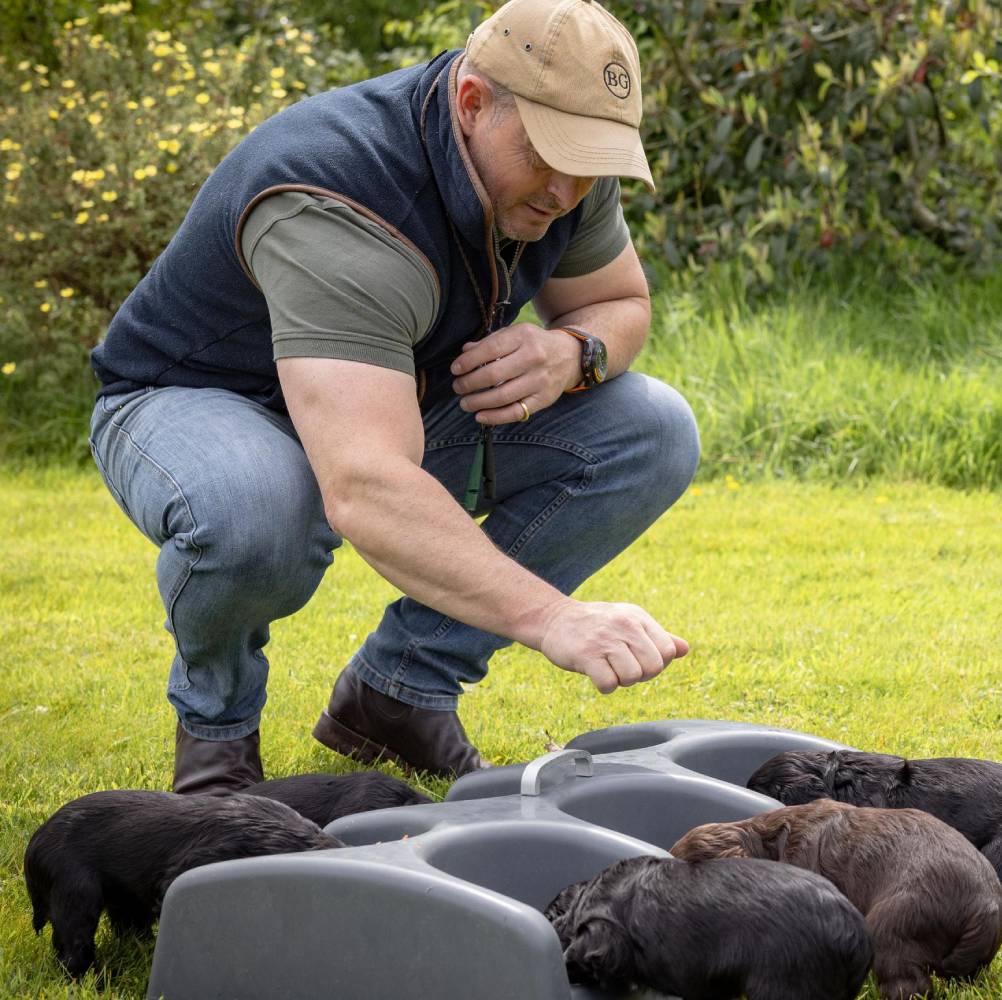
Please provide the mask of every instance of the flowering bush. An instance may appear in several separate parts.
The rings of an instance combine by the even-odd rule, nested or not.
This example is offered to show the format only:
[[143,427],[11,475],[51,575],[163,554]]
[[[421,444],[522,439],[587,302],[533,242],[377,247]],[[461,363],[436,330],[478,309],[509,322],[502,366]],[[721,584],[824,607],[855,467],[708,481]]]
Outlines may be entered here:
[[[128,2],[101,5],[95,16],[66,22],[53,42],[62,70],[26,60],[0,62],[0,82],[9,102],[0,111],[0,184],[4,204],[0,259],[0,296],[7,320],[0,332],[0,362],[17,364],[3,382],[19,389],[17,411],[9,414],[9,428],[20,428],[18,449],[34,450],[59,423],[47,422],[45,431],[19,421],[25,412],[78,414],[95,389],[85,356],[101,337],[109,319],[172,236],[201,183],[230,148],[259,123],[302,95],[366,77],[369,72],[358,55],[339,49],[336,41],[285,23],[246,36],[239,44],[202,49],[195,36],[149,31],[134,45],[135,22]],[[62,450],[81,450],[82,428],[78,420],[54,443]]]

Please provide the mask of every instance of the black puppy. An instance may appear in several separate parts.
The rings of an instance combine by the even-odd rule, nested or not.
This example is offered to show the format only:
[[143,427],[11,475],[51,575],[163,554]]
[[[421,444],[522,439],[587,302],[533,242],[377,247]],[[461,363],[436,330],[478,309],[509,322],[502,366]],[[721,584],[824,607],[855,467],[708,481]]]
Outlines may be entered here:
[[872,947],[862,914],[826,879],[795,867],[748,859],[727,859],[694,863],[643,856],[619,861],[592,879],[569,886],[545,910],[560,938],[570,979],[618,989],[636,985],[694,1000],[727,1000],[745,995],[750,1000],[851,1000],[856,997],[872,961]]
[[85,795],[64,805],[33,834],[25,852],[24,875],[33,910],[33,925],[37,934],[50,921],[53,927],[52,942],[59,959],[71,976],[79,977],[95,962],[94,937],[102,910],[106,909],[115,930],[147,931],[159,915],[164,895],[175,878],[189,869],[223,860],[345,846],[284,804],[240,793],[227,796],[191,795],[135,790],[108,790]]
[[244,789],[241,793],[270,798],[284,803],[294,809],[301,815],[323,827],[343,816],[390,807],[430,803],[432,799],[414,789],[404,781],[377,771],[368,771],[337,776],[324,773],[295,775],[261,782]]
[[746,786],[789,805],[803,804],[826,797],[853,805],[883,808],[915,808],[931,814],[963,834],[989,860],[1002,880],[1002,764],[983,760],[960,758],[908,759],[892,755],[842,750],[810,752],[797,751],[780,753],[763,764],[751,777]]

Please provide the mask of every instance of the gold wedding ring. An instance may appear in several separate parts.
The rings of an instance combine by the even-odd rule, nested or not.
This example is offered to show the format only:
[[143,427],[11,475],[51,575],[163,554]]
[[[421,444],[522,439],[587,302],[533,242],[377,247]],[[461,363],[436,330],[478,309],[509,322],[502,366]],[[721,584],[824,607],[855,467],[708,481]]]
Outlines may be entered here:
[[531,415],[530,411],[523,400],[519,400],[516,402],[521,406],[523,413],[523,417],[519,418],[519,422],[525,422],[529,420]]

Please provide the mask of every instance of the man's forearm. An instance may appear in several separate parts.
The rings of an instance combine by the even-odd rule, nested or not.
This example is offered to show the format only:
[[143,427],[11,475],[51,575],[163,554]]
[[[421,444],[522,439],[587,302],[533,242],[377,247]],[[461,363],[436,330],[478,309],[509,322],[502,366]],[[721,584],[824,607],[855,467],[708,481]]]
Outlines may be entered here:
[[328,502],[328,516],[335,531],[345,536],[375,570],[409,596],[459,621],[539,649],[546,623],[555,607],[566,599],[562,593],[503,554],[435,478],[404,458],[393,458],[376,469],[357,470],[352,486],[341,498]]

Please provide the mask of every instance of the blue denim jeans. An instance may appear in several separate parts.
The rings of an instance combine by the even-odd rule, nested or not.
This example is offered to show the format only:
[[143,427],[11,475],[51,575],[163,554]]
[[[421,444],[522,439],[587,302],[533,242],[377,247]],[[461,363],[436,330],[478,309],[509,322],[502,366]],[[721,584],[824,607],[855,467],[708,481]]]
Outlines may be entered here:
[[[236,739],[256,730],[266,700],[269,624],[302,608],[316,590],[342,539],[327,524],[319,487],[289,418],[228,390],[163,387],[99,399],[92,418],[91,448],[104,480],[122,510],[160,550],[155,574],[176,649],[166,692],[186,730],[203,739]],[[496,498],[481,526],[499,549],[567,594],[626,547],[676,501],[691,481],[699,456],[698,434],[689,405],[673,388],[641,374],[628,372],[592,391],[566,395],[527,421],[495,428]],[[464,624],[405,596],[392,604],[348,664],[366,684],[403,702],[428,709],[455,710],[462,686],[484,678],[491,655],[510,641]],[[458,501],[462,500],[479,428],[452,397],[426,412],[423,468],[441,482]]]

